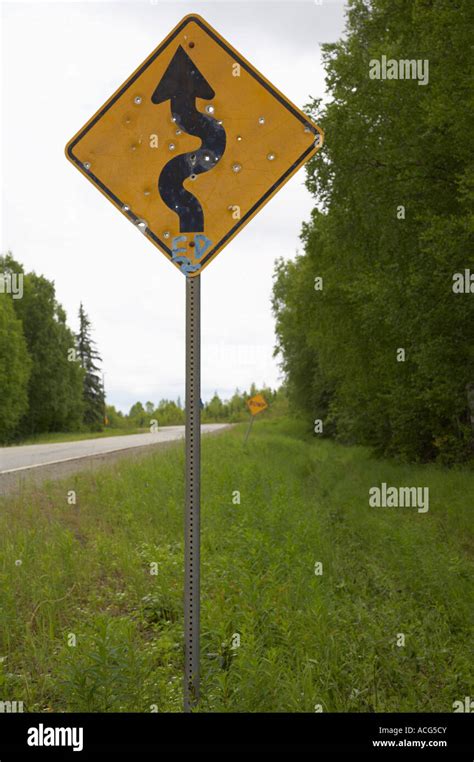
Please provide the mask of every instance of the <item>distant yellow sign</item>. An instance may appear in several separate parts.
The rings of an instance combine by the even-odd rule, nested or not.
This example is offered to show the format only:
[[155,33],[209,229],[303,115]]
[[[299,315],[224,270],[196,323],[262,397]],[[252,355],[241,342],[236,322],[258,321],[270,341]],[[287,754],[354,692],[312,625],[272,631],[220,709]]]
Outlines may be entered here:
[[304,163],[311,158],[322,144],[323,132],[198,15],[185,17],[153,52],[68,143],[65,152],[72,163],[187,276],[197,276]]
[[268,406],[267,402],[261,394],[257,394],[251,398],[246,403],[252,415],[256,415],[269,407]]

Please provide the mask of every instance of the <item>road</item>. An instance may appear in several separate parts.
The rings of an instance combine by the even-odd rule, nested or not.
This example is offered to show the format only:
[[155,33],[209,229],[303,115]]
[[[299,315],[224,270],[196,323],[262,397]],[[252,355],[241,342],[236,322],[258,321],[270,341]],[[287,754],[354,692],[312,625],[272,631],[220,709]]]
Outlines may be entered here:
[[[161,428],[159,432],[100,438],[60,443],[16,446],[0,448],[0,475],[17,471],[52,465],[110,453],[168,442],[184,438],[185,426],[170,426]],[[201,428],[202,433],[211,433],[226,428],[228,424],[203,424]]]

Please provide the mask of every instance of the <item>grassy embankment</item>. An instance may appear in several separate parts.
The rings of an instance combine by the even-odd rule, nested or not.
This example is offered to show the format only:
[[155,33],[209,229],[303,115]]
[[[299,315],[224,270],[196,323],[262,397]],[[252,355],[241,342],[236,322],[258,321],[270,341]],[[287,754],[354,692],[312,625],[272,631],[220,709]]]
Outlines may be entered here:
[[[306,439],[296,423],[260,420],[254,426],[246,451],[242,448],[243,427],[204,440],[202,516],[202,710],[207,711],[312,711],[320,703],[324,711],[451,711],[453,701],[473,694],[472,645],[474,472],[407,466],[371,459],[365,449]],[[77,475],[42,487],[40,493],[0,500],[0,700],[24,700],[26,711],[151,711],[181,711],[182,657],[183,446],[181,442],[138,462],[120,462],[92,475]],[[422,515],[413,508],[369,508],[367,491],[383,481],[395,486],[430,486],[430,511]],[[68,490],[76,490],[77,504],[68,504]],[[240,647],[231,650],[232,637],[240,634]],[[241,504],[232,504],[233,491],[240,490]],[[397,634],[405,633],[405,647],[397,647]],[[316,561],[323,564],[323,575],[314,575]],[[150,574],[152,563],[158,563],[158,575]]]

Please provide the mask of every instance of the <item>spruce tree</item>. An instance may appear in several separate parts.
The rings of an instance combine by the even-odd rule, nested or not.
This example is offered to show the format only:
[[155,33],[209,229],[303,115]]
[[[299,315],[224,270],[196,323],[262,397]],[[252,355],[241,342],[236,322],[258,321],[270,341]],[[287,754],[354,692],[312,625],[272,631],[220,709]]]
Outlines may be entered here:
[[101,362],[101,358],[91,337],[91,324],[81,302],[79,312],[80,327],[77,336],[77,351],[81,365],[84,370],[83,392],[84,408],[84,424],[92,429],[100,429],[103,423],[105,406],[105,397],[103,385],[99,372],[99,367],[95,362]]

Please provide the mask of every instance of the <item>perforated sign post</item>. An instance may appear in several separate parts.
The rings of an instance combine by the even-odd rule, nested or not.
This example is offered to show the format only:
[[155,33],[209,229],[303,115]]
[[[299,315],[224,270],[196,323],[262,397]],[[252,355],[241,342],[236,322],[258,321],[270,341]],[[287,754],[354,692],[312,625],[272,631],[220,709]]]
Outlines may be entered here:
[[66,145],[66,156],[186,277],[186,490],[185,513],[185,661],[184,703],[186,712],[192,710],[199,698],[200,534],[200,273],[322,144],[323,132],[198,15],[186,16]]

